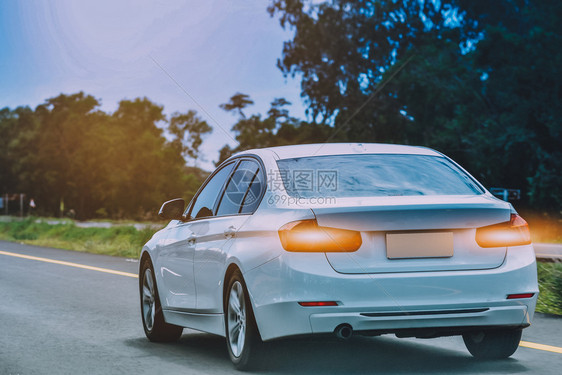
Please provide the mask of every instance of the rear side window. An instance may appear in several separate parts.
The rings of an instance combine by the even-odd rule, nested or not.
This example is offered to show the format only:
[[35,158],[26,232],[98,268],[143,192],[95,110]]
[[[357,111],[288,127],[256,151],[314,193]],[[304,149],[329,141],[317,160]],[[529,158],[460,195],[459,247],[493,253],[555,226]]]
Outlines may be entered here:
[[196,197],[191,209],[189,217],[192,219],[215,216],[213,209],[221,191],[234,166],[235,163],[230,163],[222,168],[216,173],[211,178],[197,197]]
[[217,213],[218,216],[253,212],[259,203],[258,201],[261,191],[261,174],[259,164],[251,160],[242,160],[231,177],[227,185],[224,193],[221,199]]
[[251,183],[248,191],[245,196],[240,209],[240,213],[250,213],[256,210],[259,204],[262,190],[265,186],[264,176],[260,169],[258,170]]
[[482,190],[471,177],[446,158],[439,156],[400,154],[366,154],[361,155],[334,155],[284,159],[277,161],[280,172],[280,176],[289,195],[296,197],[308,198],[320,196],[345,197],[400,196],[429,195],[472,195],[483,194]]

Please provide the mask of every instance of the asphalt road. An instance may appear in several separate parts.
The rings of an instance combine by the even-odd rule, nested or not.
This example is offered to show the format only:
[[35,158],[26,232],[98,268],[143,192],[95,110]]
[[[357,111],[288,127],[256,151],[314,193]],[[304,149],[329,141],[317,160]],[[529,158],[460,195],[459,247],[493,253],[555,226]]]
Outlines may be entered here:
[[[138,263],[120,258],[29,246],[0,241],[0,374],[222,374],[235,372],[228,358],[223,338],[186,329],[179,342],[172,344],[154,344],[145,339],[140,318],[136,275]],[[358,337],[346,342],[314,339],[284,340],[267,344],[269,354],[257,373],[282,374],[304,373],[311,374],[385,373],[392,374],[424,373],[429,374],[503,374],[508,373],[559,374],[562,366],[562,319],[538,314],[531,327],[524,331],[524,345],[545,344],[557,352],[520,347],[512,358],[500,361],[478,361],[469,356],[460,337],[441,338],[428,340],[410,339],[398,339],[390,335],[373,338]],[[29,258],[16,257],[12,254],[51,259],[60,263],[55,263]],[[70,262],[94,268],[78,268],[63,262]],[[120,274],[106,273],[105,269],[118,270]]]

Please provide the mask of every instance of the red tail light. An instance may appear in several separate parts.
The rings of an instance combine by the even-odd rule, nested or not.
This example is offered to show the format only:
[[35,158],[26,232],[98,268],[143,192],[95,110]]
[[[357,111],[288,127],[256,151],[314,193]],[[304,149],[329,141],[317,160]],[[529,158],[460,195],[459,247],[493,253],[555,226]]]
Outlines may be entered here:
[[531,240],[529,228],[527,222],[517,214],[511,214],[511,220],[507,222],[479,228],[476,231],[476,240],[479,246],[486,248],[493,247],[516,246],[530,244]]
[[534,293],[522,293],[518,294],[511,294],[507,296],[507,299],[515,299],[530,298],[534,296]]
[[334,301],[316,301],[314,302],[298,302],[298,304],[304,307],[310,307],[329,306],[338,306],[338,303]]
[[360,232],[335,228],[318,226],[317,221],[312,219],[292,222],[282,226],[279,230],[279,235],[283,248],[288,251],[295,252],[353,252],[359,249],[362,243]]

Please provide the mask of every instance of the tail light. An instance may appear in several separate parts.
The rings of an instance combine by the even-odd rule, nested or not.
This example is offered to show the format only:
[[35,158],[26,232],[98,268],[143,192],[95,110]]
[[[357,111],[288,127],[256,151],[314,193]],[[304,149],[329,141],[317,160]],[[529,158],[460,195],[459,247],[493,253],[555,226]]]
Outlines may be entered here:
[[525,245],[531,243],[530,231],[527,223],[523,218],[516,214],[511,214],[511,218],[509,222],[502,223],[479,228],[476,231],[476,240],[479,246],[486,248]]
[[517,294],[511,294],[507,296],[507,299],[517,299],[532,298],[534,295],[534,293],[521,293]]
[[315,307],[334,306],[338,306],[338,303],[335,301],[315,301],[313,302],[298,302],[298,304],[304,307]]
[[362,243],[360,232],[335,228],[318,226],[317,221],[313,219],[291,222],[286,224],[279,229],[279,236],[284,249],[291,252],[353,252],[359,249]]

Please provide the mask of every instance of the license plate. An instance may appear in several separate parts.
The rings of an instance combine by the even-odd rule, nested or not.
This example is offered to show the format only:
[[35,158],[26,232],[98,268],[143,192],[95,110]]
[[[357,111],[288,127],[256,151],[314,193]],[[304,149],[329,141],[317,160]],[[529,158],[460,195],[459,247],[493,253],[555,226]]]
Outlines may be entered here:
[[428,258],[449,257],[453,256],[453,232],[425,232],[423,233],[386,233],[386,239],[387,259],[417,258]]

